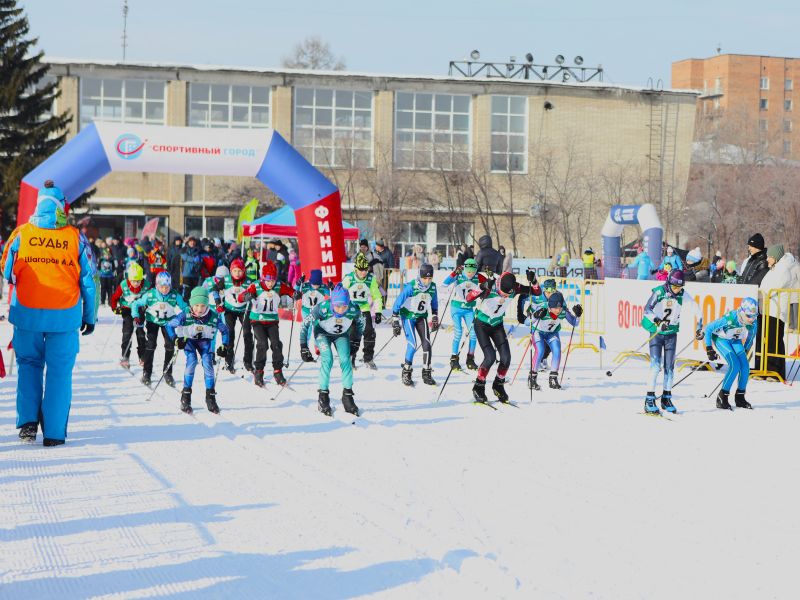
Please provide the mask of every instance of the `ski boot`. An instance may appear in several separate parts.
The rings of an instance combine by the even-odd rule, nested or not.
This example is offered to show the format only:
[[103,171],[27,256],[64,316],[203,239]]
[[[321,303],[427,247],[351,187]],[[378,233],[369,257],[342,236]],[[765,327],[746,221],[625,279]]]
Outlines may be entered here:
[[273,378],[276,384],[282,386],[286,385],[287,382],[283,374],[281,369],[274,369]]
[[318,410],[322,413],[327,416],[332,416],[332,411],[330,405],[330,399],[328,390],[318,390],[319,395],[318,398]]
[[472,370],[477,370],[478,366],[475,361],[474,354],[467,353],[467,357],[466,364],[467,369]]
[[259,369],[254,371],[254,382],[256,386],[264,388],[264,373],[263,369]]
[[432,370],[429,366],[429,368],[422,368],[422,380],[424,384],[431,385],[437,385],[436,381],[432,378]]
[[457,354],[452,354],[450,360],[450,366],[451,370],[456,371],[460,371],[462,370],[461,366],[459,362],[459,355]]
[[369,361],[365,360],[363,364],[372,370],[377,370],[377,366],[374,361],[370,359]]
[[20,440],[27,442],[35,442],[37,434],[38,426],[38,422],[31,422],[24,424],[20,427],[19,436]]
[[528,388],[533,390],[540,391],[542,387],[538,384],[537,379],[538,373],[535,371],[530,371],[528,378]]
[[246,362],[245,361],[244,366],[245,370],[248,372],[253,372],[254,370],[252,363]]
[[193,410],[191,404],[191,400],[192,388],[184,387],[181,393],[181,403],[180,407],[181,411],[188,414],[192,414]]
[[673,413],[677,413],[677,409],[672,402],[672,396],[671,391],[664,390],[662,394],[661,401],[661,409],[667,412]]
[[128,370],[130,369],[130,363],[129,359],[123,357],[120,361],[120,366],[125,369]]
[[151,374],[149,373],[143,373],[141,378],[140,380],[144,385],[149,386],[151,385]]
[[551,371],[549,377],[549,387],[552,389],[562,389],[562,388],[558,380],[558,373],[555,371]]
[[226,362],[225,370],[232,374],[235,374],[235,368],[233,362]]
[[50,447],[62,445],[66,442],[62,439],[44,438],[43,441],[43,445],[46,447]]
[[506,403],[509,401],[509,397],[507,393],[504,388],[505,378],[495,377],[493,382],[492,389],[495,395],[501,403]]
[[647,392],[645,400],[645,413],[652,415],[659,415],[661,414],[657,406],[655,401],[656,397],[654,392]]
[[342,403],[346,412],[351,414],[355,416],[359,416],[359,410],[354,401],[354,397],[352,389],[346,388],[343,391],[342,399]]
[[729,392],[723,391],[725,390],[720,390],[716,399],[716,408],[721,409],[734,410],[729,403]]
[[737,390],[735,394],[735,406],[739,408],[752,409],[752,405],[745,399],[745,391]]
[[215,414],[219,414],[220,410],[218,405],[216,401],[216,394],[214,387],[206,389],[206,401],[207,409],[211,412]]
[[476,379],[472,390],[474,402],[486,404],[488,400],[485,393],[485,380]]
[[174,388],[175,386],[175,380],[171,372],[172,371],[166,371],[163,376],[164,382],[167,385]]
[[413,386],[414,383],[412,379],[412,374],[413,370],[411,365],[405,363],[402,368],[402,383],[407,386]]

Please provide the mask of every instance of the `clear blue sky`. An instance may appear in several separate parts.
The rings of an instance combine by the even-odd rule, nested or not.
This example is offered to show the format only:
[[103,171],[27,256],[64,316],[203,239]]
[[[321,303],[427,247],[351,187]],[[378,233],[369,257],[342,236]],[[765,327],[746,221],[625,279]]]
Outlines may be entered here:
[[[350,71],[446,75],[449,60],[465,58],[473,48],[479,49],[484,60],[502,60],[532,52],[537,63],[551,63],[556,54],[584,56],[586,66],[603,64],[608,82],[643,86],[650,76],[669,85],[671,62],[685,58],[711,56],[720,42],[723,52],[800,57],[796,27],[800,20],[800,2],[770,1],[672,0],[660,3],[629,0],[576,0],[572,2],[507,0],[407,0],[395,3],[378,0],[300,0],[277,2],[258,0],[130,0],[128,61],[162,62],[277,67],[295,43],[310,35],[320,35],[344,58]],[[33,32],[46,54],[64,58],[121,59],[122,0],[22,0]]]

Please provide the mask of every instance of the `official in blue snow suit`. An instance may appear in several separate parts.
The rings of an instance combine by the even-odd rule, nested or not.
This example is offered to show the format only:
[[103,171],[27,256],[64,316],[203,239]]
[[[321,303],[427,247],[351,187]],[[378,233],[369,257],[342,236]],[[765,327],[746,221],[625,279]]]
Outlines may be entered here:
[[0,265],[3,276],[14,285],[10,305],[9,320],[14,326],[13,345],[19,365],[17,389],[17,427],[23,440],[34,442],[40,422],[42,427],[45,447],[64,444],[72,396],[72,372],[79,348],[78,329],[85,335],[93,333],[96,316],[97,279],[94,259],[88,241],[75,227],[67,225],[64,194],[52,181],[47,181],[39,192],[36,210],[27,223],[16,228],[9,237]]

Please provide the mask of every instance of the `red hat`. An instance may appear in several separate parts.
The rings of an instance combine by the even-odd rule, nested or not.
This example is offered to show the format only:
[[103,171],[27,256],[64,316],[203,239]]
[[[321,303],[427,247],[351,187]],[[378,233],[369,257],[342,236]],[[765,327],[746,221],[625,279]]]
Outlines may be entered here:
[[230,264],[230,270],[237,269],[237,268],[243,271],[245,270],[245,268],[244,261],[240,258],[235,258]]
[[275,264],[271,261],[268,260],[261,268],[261,278],[267,280],[277,280],[277,270]]

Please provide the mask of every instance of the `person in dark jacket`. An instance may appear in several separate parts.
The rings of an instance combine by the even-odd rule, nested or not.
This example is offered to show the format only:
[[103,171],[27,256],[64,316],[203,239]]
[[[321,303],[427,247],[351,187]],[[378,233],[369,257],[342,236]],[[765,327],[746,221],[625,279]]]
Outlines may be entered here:
[[485,272],[487,267],[493,273],[501,274],[503,271],[503,257],[501,253],[492,247],[492,238],[488,235],[484,235],[477,241],[480,249],[475,259],[477,263],[479,273]]
[[181,255],[183,251],[183,241],[181,237],[176,237],[173,241],[173,245],[169,250],[167,256],[167,270],[171,273],[172,280],[176,285],[180,285],[181,273],[182,270]]
[[201,265],[200,250],[197,246],[197,240],[191,236],[187,241],[181,254],[182,266],[182,271],[181,275],[184,287],[183,291],[183,295],[187,297],[192,289],[197,286],[199,282]]
[[749,256],[744,262],[741,267],[740,283],[759,285],[769,270],[767,259],[767,251],[764,239],[760,233],[756,233],[747,240]]

